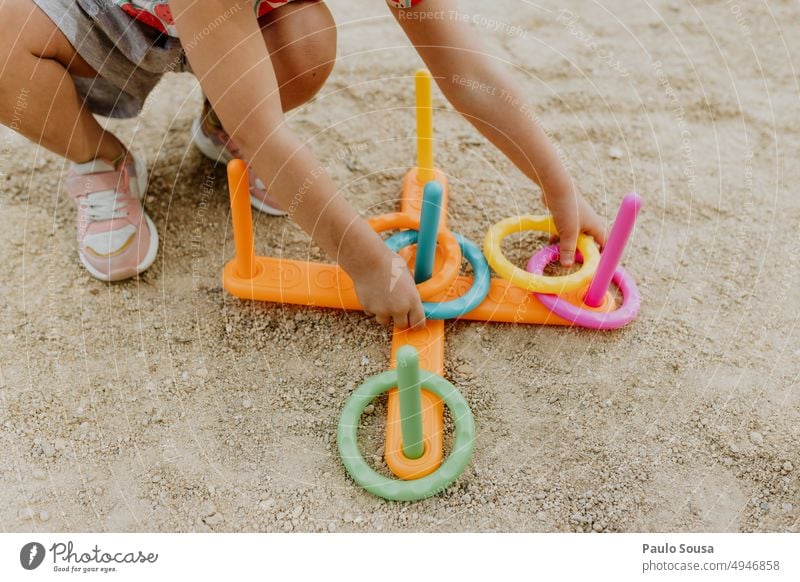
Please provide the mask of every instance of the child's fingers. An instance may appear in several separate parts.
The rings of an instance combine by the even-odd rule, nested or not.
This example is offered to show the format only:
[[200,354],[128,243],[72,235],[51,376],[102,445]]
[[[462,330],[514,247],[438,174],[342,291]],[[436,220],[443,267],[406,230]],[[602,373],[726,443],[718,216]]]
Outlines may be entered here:
[[395,327],[399,329],[404,330],[409,327],[409,320],[407,312],[403,313],[398,313],[394,314],[393,318]]
[[425,325],[426,320],[423,308],[421,302],[418,302],[412,309],[409,313],[409,324],[411,328],[416,329],[422,329]]
[[376,321],[381,325],[387,326],[391,324],[392,320],[392,316],[385,314],[377,314],[376,317]]
[[572,231],[566,233],[560,237],[559,247],[560,249],[560,262],[562,266],[568,267],[574,265],[575,256],[575,252],[577,241],[577,231]]
[[598,218],[594,218],[586,225],[585,229],[586,233],[590,235],[602,246],[605,244],[608,234],[605,224]]

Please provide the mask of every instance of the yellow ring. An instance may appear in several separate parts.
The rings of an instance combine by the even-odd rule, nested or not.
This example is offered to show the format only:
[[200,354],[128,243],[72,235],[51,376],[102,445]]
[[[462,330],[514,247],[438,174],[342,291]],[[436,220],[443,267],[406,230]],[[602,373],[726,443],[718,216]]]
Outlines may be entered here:
[[498,275],[516,286],[531,292],[535,292],[559,295],[585,288],[593,278],[599,263],[600,255],[597,245],[591,237],[581,234],[578,239],[577,246],[583,257],[583,263],[579,270],[568,275],[552,277],[532,274],[512,264],[504,255],[501,247],[503,240],[511,234],[529,231],[540,231],[557,235],[557,230],[551,216],[524,215],[503,220],[491,227],[486,236],[484,246],[484,253],[489,264]]

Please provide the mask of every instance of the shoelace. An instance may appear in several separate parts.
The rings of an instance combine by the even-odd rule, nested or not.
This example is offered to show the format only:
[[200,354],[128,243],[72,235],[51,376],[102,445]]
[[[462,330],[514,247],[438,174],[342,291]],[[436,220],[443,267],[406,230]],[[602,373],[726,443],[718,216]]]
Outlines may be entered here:
[[106,190],[88,194],[85,198],[80,199],[79,203],[81,207],[85,212],[85,216],[93,221],[103,221],[122,218],[128,216],[128,202],[124,198],[124,194],[113,190]]

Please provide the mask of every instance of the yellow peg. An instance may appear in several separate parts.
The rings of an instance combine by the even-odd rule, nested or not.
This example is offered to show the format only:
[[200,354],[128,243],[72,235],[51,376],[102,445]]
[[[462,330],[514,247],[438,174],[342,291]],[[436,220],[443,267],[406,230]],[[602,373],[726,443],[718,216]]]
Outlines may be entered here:
[[434,179],[433,138],[432,78],[430,72],[424,69],[417,71],[415,76],[416,94],[418,169],[418,181],[423,184]]

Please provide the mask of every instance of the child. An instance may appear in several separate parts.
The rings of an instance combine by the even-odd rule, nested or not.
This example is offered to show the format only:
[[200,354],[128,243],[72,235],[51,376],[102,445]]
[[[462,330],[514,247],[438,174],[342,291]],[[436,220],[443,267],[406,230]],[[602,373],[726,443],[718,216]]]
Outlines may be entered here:
[[[155,226],[140,205],[148,184],[145,161],[99,125],[91,113],[115,117],[134,117],[163,72],[191,70],[197,77],[208,100],[194,127],[194,140],[201,152],[215,160],[245,157],[251,169],[251,203],[257,210],[278,215],[287,212],[353,279],[361,305],[381,323],[413,328],[425,324],[421,301],[409,272],[392,278],[393,253],[338,192],[316,157],[286,126],[283,113],[310,100],[325,82],[335,61],[336,27],[322,0],[17,0],[3,4],[0,12],[6,33],[2,35],[3,66],[0,70],[0,120],[36,142],[73,162],[66,185],[78,208],[78,248],[82,263],[93,276],[106,281],[130,278],[150,267],[159,245]],[[562,264],[572,264],[578,233],[586,232],[602,243],[605,236],[602,221],[579,193],[545,135],[528,114],[522,92],[506,70],[483,52],[470,25],[458,15],[455,0],[387,0],[392,12],[452,105],[539,187],[559,229]],[[25,115],[14,119],[14,102],[19,94],[27,95]]]

